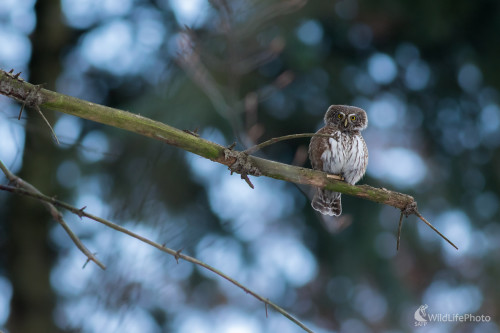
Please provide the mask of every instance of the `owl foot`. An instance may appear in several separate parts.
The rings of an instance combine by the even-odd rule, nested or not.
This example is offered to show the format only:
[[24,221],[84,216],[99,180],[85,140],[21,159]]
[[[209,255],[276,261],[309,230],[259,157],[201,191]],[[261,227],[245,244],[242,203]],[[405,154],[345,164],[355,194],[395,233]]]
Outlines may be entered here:
[[328,173],[326,177],[329,179],[333,179],[343,181],[345,180],[343,176],[344,175],[329,174]]

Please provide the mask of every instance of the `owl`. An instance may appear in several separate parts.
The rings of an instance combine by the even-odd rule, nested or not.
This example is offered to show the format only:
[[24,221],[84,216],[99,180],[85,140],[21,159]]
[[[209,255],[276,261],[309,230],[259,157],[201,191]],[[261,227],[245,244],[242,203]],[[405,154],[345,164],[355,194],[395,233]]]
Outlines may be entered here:
[[[357,107],[342,105],[333,105],[328,108],[324,118],[325,126],[316,132],[319,134],[331,135],[331,137],[319,136],[312,136],[309,147],[309,156],[313,169],[324,171],[333,174],[341,175],[346,182],[353,185],[361,179],[366,170],[368,162],[368,152],[367,147],[361,133],[367,126],[368,121],[366,113],[363,109]],[[313,208],[323,214],[333,216],[338,216],[342,213],[341,200],[341,193],[331,191],[318,188],[311,203]]]

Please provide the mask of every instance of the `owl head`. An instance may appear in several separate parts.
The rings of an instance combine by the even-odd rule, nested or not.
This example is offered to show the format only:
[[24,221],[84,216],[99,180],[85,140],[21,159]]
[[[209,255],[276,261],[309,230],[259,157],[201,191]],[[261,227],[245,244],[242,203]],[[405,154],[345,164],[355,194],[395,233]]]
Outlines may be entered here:
[[342,131],[362,131],[367,127],[368,121],[366,113],[363,109],[357,107],[344,105],[333,105],[328,108],[324,118],[326,125],[330,125],[335,127]]

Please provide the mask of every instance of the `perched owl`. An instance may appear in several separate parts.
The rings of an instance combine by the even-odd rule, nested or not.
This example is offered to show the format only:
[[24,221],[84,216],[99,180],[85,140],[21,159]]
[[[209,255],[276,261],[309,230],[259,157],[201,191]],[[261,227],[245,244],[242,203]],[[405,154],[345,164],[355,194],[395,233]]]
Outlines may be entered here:
[[[360,132],[366,128],[368,122],[366,112],[359,108],[351,106],[341,105],[331,105],[326,113],[324,119],[326,125],[316,133],[330,135],[333,137],[317,136],[312,137],[309,147],[309,156],[313,169],[324,171],[333,174],[341,175],[346,182],[353,185],[362,178],[366,170],[368,161],[368,153],[366,144]],[[313,208],[323,214],[339,216],[342,210],[341,205],[341,194],[339,193],[317,188],[311,204]]]

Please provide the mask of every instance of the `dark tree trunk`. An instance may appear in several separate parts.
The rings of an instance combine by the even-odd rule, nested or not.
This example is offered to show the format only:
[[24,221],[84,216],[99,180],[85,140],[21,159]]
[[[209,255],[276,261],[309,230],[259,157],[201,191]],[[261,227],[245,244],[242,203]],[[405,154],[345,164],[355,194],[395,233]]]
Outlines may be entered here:
[[[7,327],[10,333],[57,332],[53,314],[56,303],[56,295],[50,284],[50,272],[57,254],[49,239],[49,229],[54,223],[48,213],[40,203],[28,198],[17,196],[10,196],[7,211],[7,246],[6,250],[7,262],[7,275],[13,287],[10,316],[8,320]],[[36,83],[44,83],[50,89],[54,89],[56,79],[60,72],[60,63],[61,51],[66,41],[68,28],[63,25],[59,0],[38,0],[35,8],[37,17],[37,26],[31,38],[33,47],[29,81]],[[23,116],[27,118],[22,168],[18,175],[34,185],[41,191],[50,195],[60,194],[55,179],[55,171],[59,163],[58,150],[47,127],[35,110],[26,110]],[[53,111],[44,111],[46,117],[53,125],[55,117]]]

